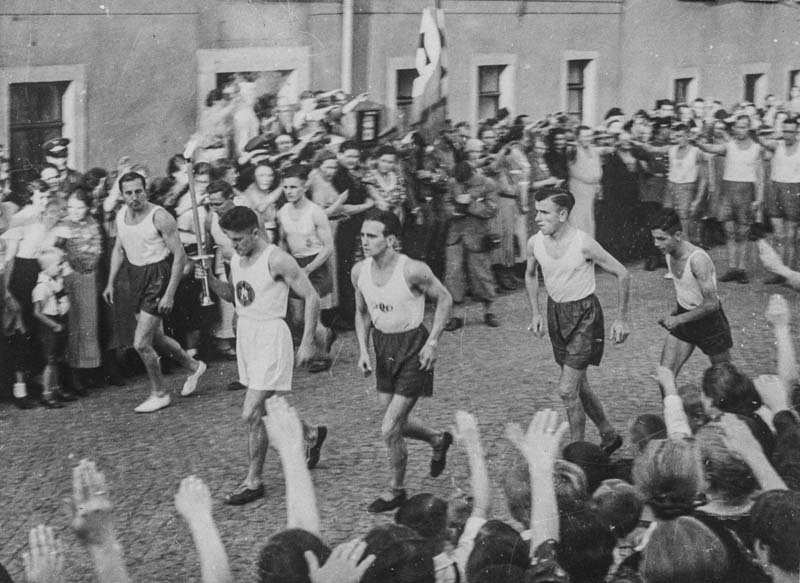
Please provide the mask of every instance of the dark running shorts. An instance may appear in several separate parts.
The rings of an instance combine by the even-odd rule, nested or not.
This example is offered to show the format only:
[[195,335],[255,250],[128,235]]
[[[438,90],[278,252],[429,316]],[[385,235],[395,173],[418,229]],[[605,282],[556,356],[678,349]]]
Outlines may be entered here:
[[[321,298],[333,292],[333,282],[327,260],[324,264],[309,274],[308,277],[313,287]],[[295,258],[296,261],[301,268],[311,263],[316,258],[316,254],[312,256]],[[300,298],[290,288],[290,297],[296,299]]]
[[586,369],[590,365],[600,365],[604,349],[604,321],[602,308],[596,296],[592,294],[584,299],[568,302],[555,302],[548,296],[547,313],[548,330],[556,362],[561,366],[566,366],[578,370]]
[[63,316],[49,316],[49,318],[56,321],[61,324],[62,330],[59,332],[54,331],[51,327],[39,321],[39,335],[44,358],[47,365],[53,365],[64,361],[68,332],[66,326],[67,319]]
[[[721,305],[719,309],[698,320],[692,321],[678,326],[670,331],[671,335],[682,341],[693,345],[700,349],[703,353],[710,356],[724,352],[732,347],[732,338],[729,323]],[[679,305],[672,315],[679,315],[690,311]]]
[[159,317],[158,304],[168,286],[171,274],[172,260],[171,256],[156,263],[140,266],[130,265],[130,276],[131,290],[136,306],[136,312],[144,312]]
[[375,328],[373,336],[376,358],[376,379],[378,392],[398,395],[412,398],[433,396],[433,371],[421,371],[419,360],[419,353],[427,341],[429,335],[427,329],[422,325],[416,329],[405,332],[390,334],[385,334]]

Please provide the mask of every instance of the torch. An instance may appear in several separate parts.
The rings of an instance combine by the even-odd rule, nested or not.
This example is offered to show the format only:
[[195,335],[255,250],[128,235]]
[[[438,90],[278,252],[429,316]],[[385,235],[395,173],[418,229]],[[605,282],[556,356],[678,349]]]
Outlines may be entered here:
[[196,236],[197,253],[189,258],[196,262],[199,261],[204,270],[204,276],[201,280],[202,288],[200,300],[201,306],[206,307],[214,305],[213,301],[210,294],[210,288],[208,280],[207,271],[209,268],[209,260],[213,258],[213,255],[207,254],[204,239],[204,232],[200,220],[198,208],[198,202],[196,194],[193,171],[193,156],[198,144],[196,138],[189,141],[183,154],[187,164],[188,183],[192,209],[194,229]]

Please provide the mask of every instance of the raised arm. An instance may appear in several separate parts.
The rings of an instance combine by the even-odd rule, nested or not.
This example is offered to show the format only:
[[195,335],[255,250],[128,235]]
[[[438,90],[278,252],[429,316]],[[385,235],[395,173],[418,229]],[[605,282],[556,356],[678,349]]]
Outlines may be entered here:
[[776,346],[777,371],[786,392],[788,392],[800,378],[796,359],[796,355],[790,330],[790,312],[788,304],[785,298],[778,294],[773,294],[770,298],[765,316],[767,320],[771,325],[775,336]]
[[530,553],[532,557],[539,546],[548,540],[559,541],[559,517],[554,485],[553,474],[561,440],[568,427],[566,421],[559,424],[557,412],[546,409],[535,414],[526,432],[516,423],[506,425],[506,436],[520,451],[527,461],[531,480],[531,530]]
[[698,140],[699,141],[695,141],[695,145],[703,151],[707,153],[719,155],[726,155],[727,151],[727,146],[724,144],[716,144]]
[[432,370],[437,357],[437,349],[438,341],[443,331],[450,314],[453,302],[451,294],[433,274],[428,265],[420,261],[412,260],[406,262],[404,274],[410,289],[415,289],[422,293],[428,298],[435,302],[436,306],[434,317],[428,340],[419,355],[420,367],[424,370]]
[[583,251],[585,258],[594,262],[605,271],[610,273],[617,278],[618,298],[617,317],[612,326],[610,338],[613,342],[618,344],[624,342],[630,333],[628,322],[628,309],[630,289],[630,275],[627,269],[615,258],[604,249],[593,239],[587,239]]
[[777,253],[765,239],[760,239],[757,243],[760,259],[765,268],[769,271],[784,278],[787,284],[795,289],[800,290],[800,273],[792,270],[782,262],[782,260]]
[[289,254],[279,248],[270,256],[269,267],[272,273],[278,277],[284,279],[294,293],[304,301],[304,332],[296,358],[298,366],[306,364],[314,355],[314,334],[318,325],[320,309],[319,305],[320,301],[317,292],[313,287],[306,274]]
[[170,313],[173,307],[175,294],[183,274],[183,270],[187,261],[186,254],[180,240],[176,220],[166,211],[159,208],[154,215],[153,220],[156,227],[173,257],[169,283],[162,297],[159,301],[158,308],[159,313],[164,314]]
[[233,580],[226,551],[212,515],[212,504],[210,492],[206,484],[200,479],[193,475],[183,479],[174,500],[176,508],[187,523],[190,529],[200,562],[203,583],[231,583]]
[[303,427],[295,409],[289,406],[284,397],[273,397],[266,400],[266,415],[263,419],[271,445],[278,451],[284,474],[287,510],[287,528],[298,528],[320,536],[320,522],[312,480],[306,464]]
[[117,538],[113,522],[112,508],[104,476],[96,468],[94,463],[84,459],[73,470],[73,498],[72,502],[74,514],[72,527],[78,537],[88,548],[93,558],[99,583],[130,583],[124,561],[122,547]]

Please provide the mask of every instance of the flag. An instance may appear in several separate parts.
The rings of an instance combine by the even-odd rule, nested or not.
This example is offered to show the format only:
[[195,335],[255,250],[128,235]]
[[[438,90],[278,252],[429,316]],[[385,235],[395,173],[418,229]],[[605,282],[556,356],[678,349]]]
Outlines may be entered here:
[[423,10],[416,56],[416,67],[418,75],[414,80],[412,88],[413,105],[411,115],[411,125],[421,129],[426,129],[434,132],[445,124],[447,105],[447,68],[445,52],[444,23],[444,13],[442,9],[427,8]]

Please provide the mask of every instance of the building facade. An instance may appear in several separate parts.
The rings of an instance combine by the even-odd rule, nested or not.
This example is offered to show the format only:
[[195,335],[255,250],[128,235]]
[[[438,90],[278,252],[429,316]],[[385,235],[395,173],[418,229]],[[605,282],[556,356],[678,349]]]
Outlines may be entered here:
[[[184,147],[208,92],[237,72],[256,73],[262,89],[293,103],[302,90],[344,88],[354,93],[369,92],[371,100],[385,104],[387,125],[409,110],[420,15],[432,0],[5,0],[0,6],[0,141],[10,147],[15,168],[39,162],[37,144],[56,134],[72,138],[71,165],[82,170],[94,166],[113,168],[120,156],[129,156],[162,175],[164,160]],[[749,97],[757,101],[770,92],[783,99],[800,73],[800,5],[793,2],[751,2],[668,0],[440,0],[445,16],[449,85],[449,118],[474,122],[503,108],[537,118],[555,110],[575,113],[590,125],[598,123],[607,109],[620,105],[626,112],[651,107],[658,97],[713,97],[727,104]]]

